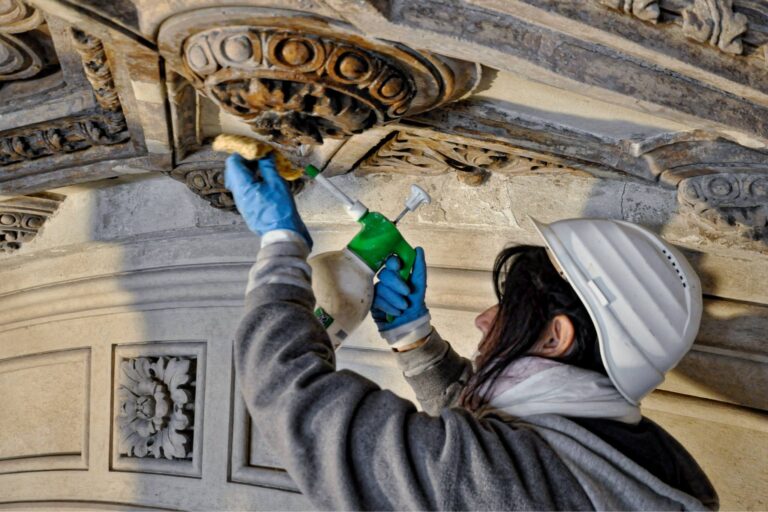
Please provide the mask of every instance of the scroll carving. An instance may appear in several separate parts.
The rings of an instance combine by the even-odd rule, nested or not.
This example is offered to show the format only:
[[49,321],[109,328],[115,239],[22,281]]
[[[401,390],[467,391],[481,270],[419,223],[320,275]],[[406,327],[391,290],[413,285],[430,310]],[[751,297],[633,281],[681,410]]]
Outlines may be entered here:
[[[748,19],[744,14],[733,12],[733,0],[687,0],[687,5],[677,12],[682,18],[682,29],[685,36],[698,42],[711,45],[726,53],[740,56],[744,51],[742,39],[748,29]],[[600,4],[625,12],[645,21],[655,23],[659,20],[662,6],[664,2],[660,0],[598,0]],[[674,6],[670,5],[669,8],[675,11],[681,2],[677,2]]]
[[19,0],[0,0],[0,31],[7,34],[27,32],[36,28],[41,25],[45,21],[41,12],[27,5]]
[[283,18],[261,18],[246,25],[230,26],[231,20],[217,24],[213,15],[184,18],[164,25],[159,36],[160,51],[179,73],[184,74],[200,92],[211,99],[225,111],[241,118],[257,133],[276,142],[287,145],[320,144],[327,138],[344,138],[377,125],[393,121],[405,115],[425,110],[459,97],[474,87],[477,77],[474,65],[456,61],[446,64],[433,56],[382,43],[368,41],[345,32],[330,31],[327,24],[306,18],[298,18],[289,23]]
[[518,164],[531,170],[551,165],[546,162],[476,145],[461,143],[402,131],[398,131],[372,154],[359,165],[359,173],[387,172],[423,175],[437,175],[455,171],[458,179],[469,185],[480,185],[485,181],[491,172]]
[[118,390],[119,412],[117,420],[120,430],[119,453],[124,456],[143,458],[148,457],[170,459],[191,459],[194,418],[195,386],[195,357],[141,357],[124,360],[120,363],[119,386]]
[[[194,193],[206,201],[215,208],[236,212],[236,207],[231,193],[224,185],[223,166],[217,165],[213,167],[201,168],[191,168],[183,166],[178,167],[169,173],[171,177],[185,184]],[[304,182],[300,179],[288,182],[289,191],[295,195],[302,190]]]
[[768,234],[768,175],[744,173],[718,173],[683,179],[678,186],[678,200],[682,209],[720,231],[743,231],[755,240],[765,239]]
[[39,233],[46,221],[55,213],[64,197],[56,194],[47,193],[28,196],[23,196],[0,202],[0,253],[10,253],[21,249],[22,245],[34,239]]
[[46,66],[46,60],[43,54],[36,48],[33,36],[26,37],[21,34],[35,29],[45,22],[41,12],[17,0],[0,0],[0,82],[29,78],[38,74]]

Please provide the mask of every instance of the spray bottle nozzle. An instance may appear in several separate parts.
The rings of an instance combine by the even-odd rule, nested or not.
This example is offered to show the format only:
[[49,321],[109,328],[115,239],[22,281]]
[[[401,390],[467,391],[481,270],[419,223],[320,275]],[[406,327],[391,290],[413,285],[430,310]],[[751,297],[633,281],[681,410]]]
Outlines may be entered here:
[[411,187],[411,192],[405,204],[405,208],[392,223],[396,224],[409,212],[415,211],[420,206],[423,204],[428,204],[431,202],[431,198],[427,192],[417,185],[413,184]]

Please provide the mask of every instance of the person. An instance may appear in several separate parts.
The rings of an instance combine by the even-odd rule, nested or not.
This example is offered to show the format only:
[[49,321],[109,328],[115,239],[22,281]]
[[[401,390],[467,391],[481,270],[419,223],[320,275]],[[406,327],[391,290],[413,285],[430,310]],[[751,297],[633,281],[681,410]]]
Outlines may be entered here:
[[249,228],[261,236],[261,248],[246,287],[245,314],[235,336],[236,373],[245,403],[261,440],[273,450],[302,493],[321,509],[390,510],[669,510],[718,509],[718,496],[700,466],[672,436],[640,413],[638,403],[690,347],[701,317],[701,293],[695,273],[672,246],[640,227],[619,221],[579,219],[536,225],[547,247],[514,246],[499,253],[493,273],[498,303],[476,318],[483,337],[473,361],[460,357],[433,327],[425,302],[426,270],[424,252],[420,247],[409,282],[398,277],[399,262],[392,257],[378,276],[372,314],[424,410],[350,370],[337,370],[329,337],[315,316],[310,267],[305,261],[314,243],[271,159],[258,160],[260,178],[255,180],[247,162],[235,154],[226,161],[225,182]]

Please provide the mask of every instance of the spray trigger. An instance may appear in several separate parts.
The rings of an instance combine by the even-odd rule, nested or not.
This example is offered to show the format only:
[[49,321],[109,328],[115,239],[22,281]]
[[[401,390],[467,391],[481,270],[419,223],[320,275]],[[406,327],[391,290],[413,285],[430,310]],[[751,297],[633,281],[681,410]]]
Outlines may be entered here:
[[392,223],[396,224],[409,212],[415,211],[420,206],[423,204],[428,204],[432,201],[430,195],[422,188],[417,185],[413,184],[411,186],[411,192],[405,204],[405,208]]

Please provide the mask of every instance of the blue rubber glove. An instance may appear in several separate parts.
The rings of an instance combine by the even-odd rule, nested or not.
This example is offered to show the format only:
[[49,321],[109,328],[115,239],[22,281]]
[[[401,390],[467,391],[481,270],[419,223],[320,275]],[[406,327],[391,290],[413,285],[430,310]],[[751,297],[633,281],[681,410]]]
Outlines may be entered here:
[[[403,280],[398,273],[401,268],[401,262],[396,256],[392,256],[387,260],[384,268],[379,273],[379,280],[374,287],[374,296],[371,312],[381,334],[393,348],[398,348],[415,342],[429,335],[432,329],[430,321],[431,317],[425,303],[426,285],[426,265],[424,252],[421,247],[417,247],[415,260],[409,283]],[[393,318],[387,322],[387,315]]]
[[238,210],[248,226],[255,233],[261,235],[273,230],[291,230],[303,236],[311,249],[313,241],[297,210],[293,197],[286,183],[276,169],[273,154],[257,161],[260,178],[255,178],[249,167],[249,162],[235,152],[226,159],[224,176],[226,188],[232,192]]

